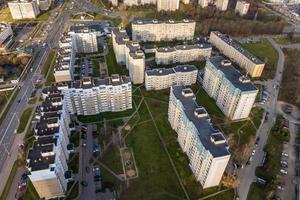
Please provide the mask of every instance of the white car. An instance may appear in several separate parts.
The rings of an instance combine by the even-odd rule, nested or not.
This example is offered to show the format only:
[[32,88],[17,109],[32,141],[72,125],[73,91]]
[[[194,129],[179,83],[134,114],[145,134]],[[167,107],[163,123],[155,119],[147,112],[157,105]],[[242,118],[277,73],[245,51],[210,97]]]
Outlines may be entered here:
[[280,173],[287,175],[287,171],[283,169],[282,170],[281,168]]
[[280,161],[280,163],[284,165],[288,165],[288,162],[286,161]]
[[282,191],[284,190],[284,187],[279,185],[278,186],[277,188]]
[[282,156],[288,157],[288,153],[284,152],[282,152]]
[[253,157],[255,154],[255,150],[254,148],[251,154]]

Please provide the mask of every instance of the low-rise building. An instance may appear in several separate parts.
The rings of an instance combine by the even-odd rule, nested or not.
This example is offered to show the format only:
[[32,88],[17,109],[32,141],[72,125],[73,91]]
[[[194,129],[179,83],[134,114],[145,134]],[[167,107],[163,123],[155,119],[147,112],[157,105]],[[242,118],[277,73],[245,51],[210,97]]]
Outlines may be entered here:
[[238,0],[235,8],[235,12],[239,13],[239,15],[244,16],[242,15],[246,15],[249,9],[250,5],[251,4],[245,1]]
[[211,54],[212,48],[210,44],[196,44],[194,45],[180,45],[173,47],[162,47],[157,49],[155,55],[155,60],[158,65],[166,65],[176,63],[185,63],[209,58]]
[[164,21],[154,20],[139,20],[132,22],[132,40],[135,41],[161,41],[184,40],[192,40],[194,36],[196,22],[192,20],[189,20],[186,19],[177,21],[173,20]]
[[69,158],[69,154],[72,149],[68,149],[71,123],[69,113],[67,112],[63,103],[63,99],[60,93],[57,89],[51,89],[45,88],[43,91],[44,100],[41,106],[37,107],[35,118],[38,121],[34,129],[34,136],[35,140],[31,148],[28,153],[27,160],[27,167],[30,172],[28,176],[32,183],[40,198],[49,199],[64,197],[67,191],[67,183],[71,177],[67,177],[66,173],[68,170],[67,162]]
[[173,130],[175,130],[177,134],[177,140],[183,152],[185,152],[189,159],[189,165],[197,181],[205,188],[211,187],[219,185],[221,179],[230,158],[230,154],[228,150],[228,144],[222,132],[214,128],[210,118],[205,108],[197,104],[195,95],[191,89],[183,86],[172,86],[170,94],[168,114],[168,119]]
[[8,2],[8,6],[13,19],[31,19],[35,18],[39,15],[40,11],[36,0],[16,0]]
[[206,64],[204,72],[203,87],[210,97],[214,98],[217,105],[226,116],[232,120],[237,120],[244,119],[248,117],[250,113],[256,98],[258,90],[250,80],[248,77],[241,75],[239,71],[234,68],[229,60],[226,60],[220,56],[209,58]]
[[145,73],[145,84],[146,90],[159,90],[168,88],[172,86],[173,85],[182,85],[186,86],[191,85],[196,83],[198,70],[194,65],[179,65],[173,68],[166,68],[147,70]]
[[0,23],[0,44],[1,46],[8,42],[9,41],[10,41],[13,35],[13,32],[10,24],[8,23]]
[[213,31],[210,35],[210,42],[217,48],[226,56],[238,64],[243,68],[249,73],[251,77],[260,77],[263,71],[264,67],[265,64],[260,60],[249,52],[243,48],[233,39],[227,35],[221,33],[217,31]]
[[179,6],[180,0],[157,0],[157,10],[160,11],[175,11],[179,9]]
[[64,96],[68,110],[71,114],[84,115],[93,115],[98,114],[102,112],[115,112],[127,110],[132,108],[132,88],[131,81],[129,77],[116,75],[113,75],[104,79],[95,79],[88,77],[78,81],[74,81],[70,83],[69,87],[62,88],[62,92]]

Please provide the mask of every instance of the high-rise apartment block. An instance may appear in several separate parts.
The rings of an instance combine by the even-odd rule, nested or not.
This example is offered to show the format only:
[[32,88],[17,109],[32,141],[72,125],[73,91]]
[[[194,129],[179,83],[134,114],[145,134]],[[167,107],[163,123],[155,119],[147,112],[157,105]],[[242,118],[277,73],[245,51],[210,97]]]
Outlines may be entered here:
[[112,6],[118,6],[119,2],[118,4],[118,0],[108,0],[111,2]]
[[222,11],[223,11],[227,10],[228,6],[229,0],[215,0],[217,1],[209,0],[198,0],[198,4],[203,8],[207,7],[210,4],[214,4],[216,7],[218,9]]
[[172,128],[177,132],[177,140],[181,148],[187,155],[189,159],[189,165],[197,181],[205,188],[211,187],[219,185],[221,179],[230,158],[227,142],[222,132],[214,128],[207,112],[203,107],[197,104],[195,95],[191,89],[183,86],[172,86],[170,94],[168,114],[168,119]]
[[61,89],[64,96],[68,110],[71,114],[84,115],[93,115],[97,114],[101,112],[109,112],[107,111],[115,112],[127,110],[132,108],[132,90],[131,81],[129,77],[121,76],[117,75],[113,75],[104,79],[93,79],[89,77],[81,80],[72,82],[69,86]]
[[256,98],[258,90],[250,80],[249,78],[240,74],[239,71],[234,68],[229,60],[225,60],[223,57],[219,56],[217,57],[213,57],[208,60],[205,67],[204,74],[203,83],[203,87],[210,97],[214,98],[217,105],[222,111],[226,116],[232,120],[237,120],[244,119],[248,117],[250,113]]
[[51,5],[52,1],[50,0],[37,0],[37,4],[38,4],[40,10],[45,11],[49,9]]
[[157,2],[157,0],[125,0],[123,1],[124,5],[131,6],[135,6],[149,4],[156,4]]
[[161,41],[184,40],[192,40],[194,36],[196,22],[194,21],[185,19],[185,20],[176,21],[172,20],[165,21],[151,20],[153,21],[146,20],[142,20],[134,21],[132,24],[132,40],[135,41]]
[[12,1],[8,2],[8,6],[13,19],[30,19],[35,18],[39,15],[40,11],[36,0],[14,0],[16,1]]
[[140,84],[144,82],[145,64],[145,57],[144,53],[141,49],[140,45],[136,42],[134,42],[130,41],[128,36],[125,30],[122,30],[117,28],[113,30],[112,35],[113,48],[115,53],[116,59],[119,64],[126,65],[126,68],[129,70],[129,74],[134,85],[135,84]]
[[34,129],[34,136],[35,140],[31,148],[28,153],[27,160],[27,167],[30,172],[28,176],[32,183],[40,198],[49,199],[64,197],[67,190],[67,183],[71,177],[66,173],[68,170],[67,161],[69,158],[69,153],[73,150],[68,148],[70,132],[72,128],[69,113],[67,112],[63,103],[63,98],[58,90],[52,87],[50,88],[45,88],[42,90],[44,99],[42,105],[37,107],[35,118],[38,121]]
[[175,63],[184,63],[199,60],[205,59],[209,58],[211,54],[212,48],[210,44],[196,44],[194,45],[180,45],[173,47],[162,47],[157,49],[155,55],[155,59],[156,63],[160,65],[160,64],[165,65]]
[[260,77],[263,71],[264,67],[265,64],[260,60],[256,57],[240,46],[235,40],[228,36],[217,31],[213,31],[210,35],[210,42],[217,48],[226,56],[238,64],[243,68],[249,73],[251,77]]
[[13,32],[10,24],[8,23],[0,23],[0,45],[4,45],[2,44],[7,43],[8,39],[9,41],[13,35]]
[[157,0],[157,10],[160,11],[175,11],[179,9],[179,6],[180,0]]
[[245,1],[238,0],[235,8],[235,11],[241,15],[241,16],[246,15],[249,9],[250,5],[251,4]]
[[173,68],[167,68],[148,70],[145,73],[145,84],[146,90],[159,90],[168,88],[174,85],[178,85],[178,86],[182,85],[186,86],[191,85],[196,83],[198,70],[195,66],[191,65],[179,65]]

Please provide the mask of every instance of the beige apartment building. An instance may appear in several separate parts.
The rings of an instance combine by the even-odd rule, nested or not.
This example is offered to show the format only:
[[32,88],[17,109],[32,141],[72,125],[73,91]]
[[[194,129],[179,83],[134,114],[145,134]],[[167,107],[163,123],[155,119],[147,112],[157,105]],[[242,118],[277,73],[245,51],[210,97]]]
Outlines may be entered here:
[[39,14],[40,12],[39,7],[36,0],[14,0],[16,1],[12,1],[8,2],[8,6],[13,19],[31,19],[36,18]]
[[183,86],[171,86],[168,113],[168,120],[173,130],[175,130],[177,134],[177,140],[182,150],[187,156],[189,160],[188,166],[190,167],[197,181],[201,184],[203,188],[207,188],[220,185],[219,184],[230,158],[229,147],[223,133],[215,128],[212,124],[210,117],[205,108],[197,104],[195,95],[191,89]]
[[239,13],[240,16],[246,15],[249,9],[250,5],[251,4],[245,1],[238,0],[235,8],[235,12]]
[[117,63],[124,65],[126,65],[126,51],[125,53],[126,47],[126,43],[130,40],[126,32],[126,30],[117,28],[114,28],[112,32],[112,42],[115,55]]
[[176,63],[185,63],[193,61],[202,60],[209,58],[211,56],[212,46],[209,44],[196,44],[194,45],[180,45],[173,47],[162,47],[157,49],[155,55],[155,60],[158,65],[166,65]]
[[196,83],[198,70],[194,65],[179,65],[173,68],[166,68],[147,70],[145,73],[145,84],[146,90],[159,90],[169,88],[173,85],[182,85],[186,86],[191,85]]
[[179,6],[180,0],[157,0],[157,10],[160,11],[175,11],[179,9]]
[[210,0],[198,0],[198,4],[203,8],[207,7],[209,4],[213,4],[217,7],[216,8],[222,11],[226,11],[228,7],[229,0],[214,0],[216,1]]
[[210,35],[210,39],[209,39],[212,45],[219,49],[221,53],[222,53],[238,64],[248,72],[251,77],[260,77],[263,71],[265,64],[260,60],[249,52],[243,48],[233,39],[229,36],[221,33],[217,31],[213,31]]
[[214,98],[217,105],[221,110],[229,119],[234,120],[239,120],[244,119],[248,117],[255,102],[258,90],[250,80],[250,79],[245,76],[241,75],[239,71],[234,68],[229,60],[227,60],[220,56],[210,58],[207,62],[204,70],[203,87],[210,97]]
[[161,41],[184,40],[192,40],[194,36],[196,22],[192,20],[190,20],[184,19],[186,20],[181,20],[177,21],[173,20],[164,21],[154,20],[139,20],[132,22],[132,40],[135,41]]
[[116,75],[113,75],[104,79],[95,79],[88,77],[78,81],[74,81],[67,87],[61,88],[68,110],[71,114],[84,115],[93,115],[98,114],[102,112],[117,112],[126,110],[132,108],[132,89],[131,80],[129,77]]

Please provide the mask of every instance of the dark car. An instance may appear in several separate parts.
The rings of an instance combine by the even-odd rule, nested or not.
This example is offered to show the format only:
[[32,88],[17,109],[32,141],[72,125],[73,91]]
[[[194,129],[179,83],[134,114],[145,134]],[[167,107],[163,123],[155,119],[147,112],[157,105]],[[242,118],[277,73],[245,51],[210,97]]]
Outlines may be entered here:
[[260,137],[257,137],[255,142],[255,146],[257,146],[260,140]]
[[87,134],[86,133],[82,133],[81,136],[82,139],[87,139]]
[[85,181],[81,181],[81,185],[84,187],[87,187],[88,185],[89,184]]
[[16,102],[20,103],[21,101],[21,99],[20,99]]

